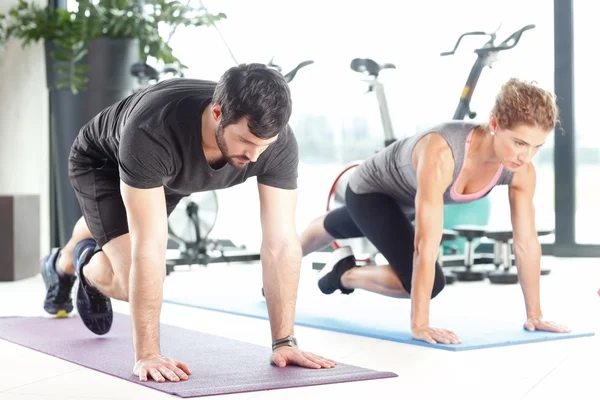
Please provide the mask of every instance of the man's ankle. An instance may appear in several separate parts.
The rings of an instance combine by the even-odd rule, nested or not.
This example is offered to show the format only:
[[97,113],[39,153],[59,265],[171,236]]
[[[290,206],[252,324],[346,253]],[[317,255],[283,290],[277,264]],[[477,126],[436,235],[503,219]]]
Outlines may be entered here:
[[68,255],[64,255],[62,249],[58,255],[55,265],[55,269],[59,276],[71,275],[75,275],[75,269],[73,263],[69,261],[71,260],[72,256]]

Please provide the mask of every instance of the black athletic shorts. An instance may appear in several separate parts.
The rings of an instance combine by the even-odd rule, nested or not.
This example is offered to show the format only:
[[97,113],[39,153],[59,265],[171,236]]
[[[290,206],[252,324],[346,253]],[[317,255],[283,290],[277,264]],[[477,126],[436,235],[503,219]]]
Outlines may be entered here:
[[[348,185],[345,195],[346,205],[329,212],[324,219],[325,230],[336,239],[345,239],[366,237],[386,259],[398,276],[407,292],[411,293],[413,266],[415,231],[411,222],[391,196],[380,193],[356,194]],[[435,268],[435,275],[431,298],[435,297],[445,288],[445,277],[441,266],[436,261]]]
[[[129,232],[126,210],[120,191],[120,181],[118,165],[113,161],[98,154],[93,154],[89,151],[82,152],[75,145],[71,150],[69,161],[69,177],[88,227],[97,243],[97,247],[101,248],[111,240]],[[167,216],[173,211],[183,196],[175,195],[166,195]]]

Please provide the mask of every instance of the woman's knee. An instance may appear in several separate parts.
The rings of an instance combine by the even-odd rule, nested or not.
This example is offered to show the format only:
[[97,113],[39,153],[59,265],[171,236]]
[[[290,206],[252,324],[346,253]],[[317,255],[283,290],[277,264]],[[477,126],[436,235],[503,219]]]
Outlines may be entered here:
[[300,236],[300,240],[303,254],[304,256],[318,250],[331,243],[334,239],[326,230],[324,226],[324,220],[325,216],[321,216],[310,222]]
[[442,292],[442,291],[445,287],[446,283],[445,276],[441,270],[441,268],[436,268],[436,273],[434,281],[434,283],[432,291],[431,299],[433,299]]

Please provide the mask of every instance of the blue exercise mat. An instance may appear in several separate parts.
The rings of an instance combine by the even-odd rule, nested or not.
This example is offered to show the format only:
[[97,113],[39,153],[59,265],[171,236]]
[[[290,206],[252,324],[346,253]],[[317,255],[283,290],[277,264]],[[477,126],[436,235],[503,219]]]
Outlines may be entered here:
[[[330,297],[299,296],[296,309],[296,324],[309,327],[393,341],[451,351],[460,351],[584,337],[594,335],[593,330],[578,330],[571,326],[572,331],[568,333],[558,333],[537,331],[529,332],[522,328],[522,322],[494,320],[487,319],[483,316],[449,315],[445,313],[431,314],[430,319],[432,326],[449,329],[455,332],[462,342],[458,345],[432,344],[412,339],[411,335],[408,303],[403,307],[397,307],[398,302],[388,301],[389,306],[375,305],[365,303],[337,301],[329,301]],[[165,297],[165,302],[175,304],[263,319],[268,319],[266,302],[263,298],[233,294],[229,296],[223,295],[212,296],[204,295],[178,295]]]

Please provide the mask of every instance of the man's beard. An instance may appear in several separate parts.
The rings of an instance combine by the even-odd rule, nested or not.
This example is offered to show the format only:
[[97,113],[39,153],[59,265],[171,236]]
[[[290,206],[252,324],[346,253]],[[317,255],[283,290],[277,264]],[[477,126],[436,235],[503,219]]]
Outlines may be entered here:
[[245,164],[239,164],[241,163],[234,158],[239,158],[248,159],[242,155],[230,155],[224,136],[224,131],[220,123],[216,129],[215,133],[217,145],[219,149],[223,155],[223,161],[236,168],[241,168],[245,166]]

